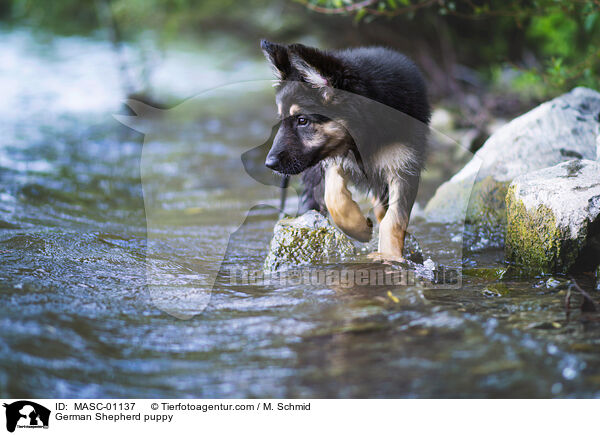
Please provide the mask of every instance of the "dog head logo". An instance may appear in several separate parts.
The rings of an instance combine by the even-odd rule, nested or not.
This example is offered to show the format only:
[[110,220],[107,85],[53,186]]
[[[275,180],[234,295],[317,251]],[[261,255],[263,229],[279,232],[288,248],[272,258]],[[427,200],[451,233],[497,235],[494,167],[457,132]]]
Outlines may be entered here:
[[17,401],[10,404],[4,404],[6,416],[6,427],[9,432],[14,432],[16,428],[48,428],[50,415],[51,411],[43,406],[31,401],[21,400],[23,401]]

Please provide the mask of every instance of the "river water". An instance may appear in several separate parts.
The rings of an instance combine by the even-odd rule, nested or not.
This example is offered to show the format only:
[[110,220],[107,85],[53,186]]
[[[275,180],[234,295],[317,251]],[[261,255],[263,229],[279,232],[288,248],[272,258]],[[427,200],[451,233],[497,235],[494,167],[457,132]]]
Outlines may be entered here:
[[[461,236],[458,226],[427,224],[416,210],[412,230],[432,258],[462,268],[461,288],[335,286],[299,283],[282,286],[268,282],[243,285],[232,281],[223,270],[235,266],[260,271],[277,217],[277,188],[252,181],[240,167],[240,155],[266,141],[274,123],[271,90],[257,85],[238,100],[226,99],[218,92],[202,100],[201,110],[188,110],[176,119],[193,129],[171,119],[132,130],[112,115],[132,115],[124,107],[123,81],[112,47],[101,39],[34,36],[24,28],[0,32],[0,131],[0,397],[600,397],[600,324],[593,314],[580,313],[581,296],[574,292],[568,322],[564,302],[570,284],[566,277],[521,277],[506,271],[501,249],[491,247],[458,252],[441,241]],[[149,83],[153,98],[177,101],[223,84],[270,77],[261,57],[250,57],[233,41],[225,41],[231,54],[223,59],[220,49],[177,47],[155,58]],[[330,269],[356,263],[356,258],[312,267]],[[441,181],[452,173],[433,166],[428,169]],[[136,47],[126,48],[128,58],[137,60]],[[217,276],[213,289],[207,286],[207,276]]]

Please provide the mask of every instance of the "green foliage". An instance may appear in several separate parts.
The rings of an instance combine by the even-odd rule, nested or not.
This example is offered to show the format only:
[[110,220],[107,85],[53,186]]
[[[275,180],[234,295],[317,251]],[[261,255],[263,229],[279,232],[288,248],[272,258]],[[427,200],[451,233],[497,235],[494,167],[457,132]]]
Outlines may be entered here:
[[[435,16],[443,17],[447,24],[456,44],[466,45],[482,66],[487,65],[491,76],[500,81],[501,71],[513,71],[510,86],[515,90],[534,96],[545,97],[557,94],[578,85],[600,89],[600,0],[492,0],[488,1],[418,0],[362,0],[339,2],[331,0],[296,0],[314,11],[327,14],[354,15],[356,22],[372,18],[391,19],[398,17],[410,20],[421,19],[424,23],[428,18],[435,22]],[[514,45],[520,46],[522,58],[514,60]],[[487,25],[487,33],[478,33],[480,23]],[[471,41],[466,37],[460,38],[466,32],[471,32]],[[516,35],[521,37],[521,41],[515,41]]]
[[1,10],[3,20],[11,22],[21,22],[36,27],[45,27],[55,31],[59,30],[62,33],[87,33],[91,30],[98,27],[98,17],[94,1],[83,2],[75,0],[67,0],[42,2],[34,0],[4,0]]
[[[600,0],[293,0],[201,0],[54,0],[50,1],[28,0],[0,0],[0,17],[4,22],[24,24],[36,28],[45,28],[60,34],[88,33],[111,27],[113,21],[118,24],[119,38],[130,39],[150,30],[163,40],[180,38],[186,34],[218,32],[237,34],[246,39],[284,31],[293,38],[309,34],[334,37],[340,26],[322,26],[326,15],[348,16],[358,26],[378,26],[383,21],[388,22],[385,32],[398,28],[400,33],[416,32],[419,40],[439,39],[440,51],[455,50],[456,61],[476,70],[499,87],[538,97],[552,96],[578,85],[600,89]],[[294,3],[304,4],[307,9],[323,15],[318,22],[311,13],[289,12]]]
[[116,21],[125,38],[134,37],[141,32],[150,30],[167,39],[181,34],[213,29],[216,26],[240,28],[240,24],[251,26],[259,23],[269,9],[280,7],[286,0],[246,0],[240,8],[240,2],[235,0],[204,0],[200,1],[188,0],[63,0],[42,1],[34,0],[0,0],[4,5],[0,9],[0,17],[3,21],[21,23],[36,28],[44,28],[60,34],[85,34],[107,27],[105,11],[109,11],[109,18]]
[[600,46],[592,41],[600,41],[600,23],[597,18],[599,14],[598,7],[594,8],[591,2],[579,8],[569,8],[566,13],[555,12],[533,17],[527,31],[527,36],[536,48],[542,63],[542,67],[526,69],[516,86],[534,86],[539,88],[542,83],[548,87],[562,91],[578,85],[599,89],[598,77],[600,73]]
[[527,31],[528,38],[540,40],[540,49],[543,53],[564,56],[569,56],[576,45],[576,39],[577,24],[574,19],[561,13],[552,13],[548,15],[533,17]]

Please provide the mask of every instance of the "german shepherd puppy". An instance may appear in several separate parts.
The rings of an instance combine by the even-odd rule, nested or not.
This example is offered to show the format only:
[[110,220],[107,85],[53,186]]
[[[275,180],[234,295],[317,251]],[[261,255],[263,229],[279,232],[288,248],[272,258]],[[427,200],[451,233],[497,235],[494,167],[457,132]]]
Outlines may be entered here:
[[359,189],[371,195],[375,215],[380,224],[379,253],[386,258],[402,259],[405,235],[425,159],[430,111],[424,80],[417,66],[405,56],[393,50],[379,47],[357,48],[338,51],[324,51],[299,44],[284,45],[262,40],[261,47],[275,74],[276,101],[281,122],[265,163],[272,170],[289,175],[301,173],[305,189],[301,198],[300,213],[314,209],[324,214],[328,211],[336,225],[348,235],[362,242],[371,240],[373,223],[364,216],[346,186],[349,180]]

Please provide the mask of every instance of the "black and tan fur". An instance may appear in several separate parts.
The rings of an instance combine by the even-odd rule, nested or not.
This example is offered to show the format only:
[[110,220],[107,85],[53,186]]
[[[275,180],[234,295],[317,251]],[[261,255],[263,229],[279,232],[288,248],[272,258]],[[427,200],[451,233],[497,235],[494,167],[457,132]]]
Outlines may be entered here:
[[424,81],[416,65],[405,56],[392,50],[378,47],[360,48],[337,51],[323,51],[299,44],[283,45],[262,40],[261,46],[276,75],[276,100],[281,123],[265,163],[269,168],[284,174],[302,174],[305,189],[302,195],[300,213],[313,208],[323,213],[328,211],[336,225],[351,237],[364,242],[371,238],[373,223],[363,215],[348,189],[349,182],[372,196],[375,216],[380,223],[379,253],[387,257],[402,258],[404,239],[425,158],[430,111]]

